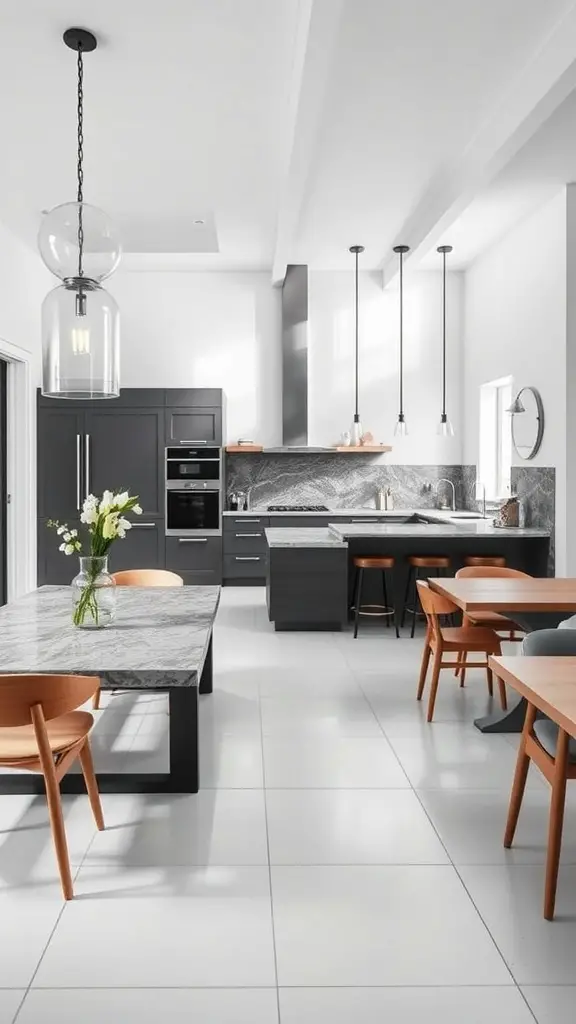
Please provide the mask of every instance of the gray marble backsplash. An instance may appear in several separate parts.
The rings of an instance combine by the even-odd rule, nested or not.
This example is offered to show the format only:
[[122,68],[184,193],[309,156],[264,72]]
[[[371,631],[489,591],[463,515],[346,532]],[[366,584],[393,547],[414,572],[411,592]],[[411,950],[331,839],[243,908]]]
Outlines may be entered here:
[[[390,487],[396,508],[420,507],[438,507],[436,488],[439,479],[443,477],[451,480],[455,486],[457,507],[463,506],[462,467],[454,465],[418,466],[386,465],[385,456],[356,454],[276,455],[245,455],[226,456],[226,494],[237,491],[249,492],[251,508],[262,508],[270,504],[324,504],[332,508],[375,507],[377,490]],[[451,488],[443,483],[439,494],[443,502],[451,502]]]
[[[528,527],[535,527],[551,531],[549,569],[550,575],[554,575],[555,554],[555,508],[556,478],[555,467],[526,466],[512,466],[511,481],[512,493],[518,496],[521,503],[521,525]],[[476,509],[481,508],[481,501],[475,500],[475,490],[474,486],[477,476],[477,467],[472,465],[464,465],[462,469],[465,508]]]

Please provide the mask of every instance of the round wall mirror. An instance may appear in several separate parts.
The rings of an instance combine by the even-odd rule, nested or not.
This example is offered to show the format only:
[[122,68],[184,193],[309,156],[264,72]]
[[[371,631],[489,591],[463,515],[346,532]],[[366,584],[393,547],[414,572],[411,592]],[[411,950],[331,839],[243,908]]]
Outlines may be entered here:
[[512,438],[515,450],[518,456],[524,460],[532,459],[537,453],[541,445],[544,431],[544,413],[542,399],[537,389],[527,386],[520,390],[511,408],[512,416]]

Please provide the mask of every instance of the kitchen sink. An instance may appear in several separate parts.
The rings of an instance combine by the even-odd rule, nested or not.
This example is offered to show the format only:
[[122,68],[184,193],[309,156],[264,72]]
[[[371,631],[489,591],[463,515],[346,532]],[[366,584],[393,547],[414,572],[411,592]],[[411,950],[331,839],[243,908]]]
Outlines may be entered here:
[[449,513],[450,518],[455,518],[475,520],[482,520],[486,518],[481,514],[473,512],[467,511],[456,511]]

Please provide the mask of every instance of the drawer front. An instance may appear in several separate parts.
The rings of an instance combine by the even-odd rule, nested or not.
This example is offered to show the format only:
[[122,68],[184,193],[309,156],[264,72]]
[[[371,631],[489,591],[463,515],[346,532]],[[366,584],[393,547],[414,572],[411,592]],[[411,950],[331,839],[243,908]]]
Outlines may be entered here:
[[279,515],[270,517],[270,528],[277,528],[281,529],[288,528],[322,528],[327,526],[330,522],[341,521],[340,517],[331,518],[327,513],[324,517],[320,515],[308,516],[300,514],[301,515]]
[[265,554],[249,554],[245,555],[225,555],[224,560],[224,570],[223,574],[225,579],[238,578],[264,578],[266,574],[266,568],[267,560]]
[[185,538],[166,537],[166,568],[177,572],[181,570],[204,571],[220,571],[222,559],[222,537],[209,537],[205,538],[201,537]]
[[258,532],[270,525],[270,521],[269,517],[263,516],[254,516],[250,514],[246,514],[242,516],[223,516],[224,531],[229,532],[238,532],[242,531],[249,532]]
[[224,555],[234,554],[233,555],[266,553],[267,543],[264,528],[260,529],[247,527],[249,528],[239,528],[234,531],[227,531],[224,537]]

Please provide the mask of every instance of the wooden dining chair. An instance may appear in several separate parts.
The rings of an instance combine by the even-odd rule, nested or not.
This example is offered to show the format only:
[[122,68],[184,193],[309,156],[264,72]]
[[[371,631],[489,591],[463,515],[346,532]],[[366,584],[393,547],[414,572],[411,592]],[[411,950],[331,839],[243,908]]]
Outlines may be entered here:
[[75,760],[79,759],[97,829],[104,830],[104,821],[88,736],[94,720],[90,713],[78,710],[93,694],[98,682],[97,677],[65,675],[0,675],[0,767],[41,773],[44,777],[50,822],[64,899],[73,899],[73,889],[59,784],[61,779]]
[[115,583],[119,586],[162,587],[179,587],[185,585],[182,577],[175,573],[167,570],[151,569],[136,569],[120,571],[112,574]]
[[[576,740],[548,718],[538,712],[534,705],[528,703],[523,731],[521,736],[504,838],[504,848],[510,848],[513,842],[531,762],[538,767],[552,788],[549,819],[544,901],[544,918],[551,921],[554,917],[562,838],[567,779],[576,779]],[[545,629],[531,633],[524,640],[522,653],[531,656],[576,656],[576,630]]]
[[[432,722],[441,668],[456,668],[462,653],[483,653],[487,656],[485,661],[474,663],[474,667],[486,667],[489,695],[493,696],[493,685],[492,674],[488,662],[488,655],[501,654],[501,640],[492,629],[477,626],[471,627],[441,627],[440,616],[453,615],[457,610],[453,602],[432,590],[427,582],[418,580],[417,585],[421,605],[427,620],[427,628],[416,699],[421,700],[424,692],[430,659],[433,658],[433,664],[427,716],[427,721]],[[506,709],[507,705],[505,685],[502,680],[498,680],[502,708]],[[453,654],[457,657],[457,661],[445,661],[445,655]]]
[[[523,636],[516,635],[523,634],[522,627],[507,617],[497,612],[489,611],[478,611],[463,615],[462,622],[463,627],[478,626],[489,628],[500,634],[507,634],[502,638],[511,642],[523,640]],[[529,574],[506,566],[476,566],[470,565],[456,571],[456,578],[509,578],[514,577],[529,578]],[[455,675],[460,677],[460,685],[465,686],[466,666],[466,655],[464,651],[455,669]]]
[[[115,572],[112,576],[117,586],[150,587],[160,587],[164,588],[184,586],[183,578],[177,574],[166,570],[148,569],[135,569]],[[99,710],[101,691],[99,686],[94,693],[93,702],[93,710]]]

